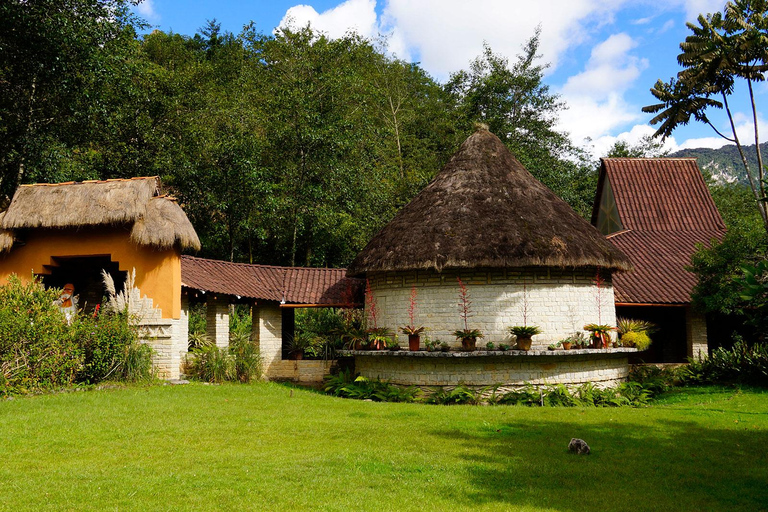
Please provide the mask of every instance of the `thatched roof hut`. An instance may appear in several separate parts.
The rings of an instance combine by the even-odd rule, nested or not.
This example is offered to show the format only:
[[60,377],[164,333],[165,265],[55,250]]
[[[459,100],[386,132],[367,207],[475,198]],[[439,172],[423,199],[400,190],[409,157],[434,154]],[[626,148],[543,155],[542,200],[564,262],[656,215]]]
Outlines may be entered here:
[[376,235],[356,258],[348,269],[348,275],[357,276],[370,272],[434,269],[502,268],[547,266],[556,267],[600,267],[613,270],[628,270],[632,267],[627,257],[607,241],[605,237],[544,185],[533,177],[498,138],[482,126],[469,137],[429,185],[408,204]]
[[13,230],[41,228],[73,228],[122,225],[131,226],[130,240],[139,245],[167,249],[174,247],[200,249],[200,242],[191,224],[183,211],[171,197],[160,195],[160,185],[158,177],[142,177],[138,178],[46,184],[23,185],[18,188],[7,211],[0,215],[0,250],[7,251],[13,245]]

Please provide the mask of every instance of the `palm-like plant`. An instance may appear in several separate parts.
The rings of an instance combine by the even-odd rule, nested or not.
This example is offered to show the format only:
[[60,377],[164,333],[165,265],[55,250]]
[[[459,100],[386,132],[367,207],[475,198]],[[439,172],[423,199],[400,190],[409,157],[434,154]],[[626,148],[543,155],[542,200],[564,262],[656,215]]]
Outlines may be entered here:
[[[753,82],[765,80],[765,73],[768,69],[768,5],[765,0],[737,0],[726,4],[724,12],[698,16],[697,24],[687,23],[691,33],[680,46],[682,52],[678,57],[678,63],[684,68],[668,84],[658,80],[650,91],[660,103],[643,107],[642,111],[656,114],[650,124],[660,124],[654,136],[669,137],[677,127],[688,124],[692,120],[708,124],[721,137],[736,144],[754,196],[766,230],[768,232],[768,211],[766,201],[766,186],[763,173],[763,161],[760,149],[757,116]],[[747,82],[753,117],[755,150],[758,164],[756,177],[752,173],[736,130],[732,112],[728,102],[729,96],[733,94],[736,78]],[[729,120],[732,136],[725,135],[713,125],[706,113],[709,108],[724,109]]]

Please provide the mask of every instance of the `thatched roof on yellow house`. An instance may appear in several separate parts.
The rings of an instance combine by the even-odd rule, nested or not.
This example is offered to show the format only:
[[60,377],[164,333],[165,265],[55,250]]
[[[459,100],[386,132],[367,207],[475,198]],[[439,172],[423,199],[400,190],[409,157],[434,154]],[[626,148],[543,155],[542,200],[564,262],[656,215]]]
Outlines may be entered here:
[[99,180],[50,184],[23,185],[18,188],[7,211],[0,214],[0,251],[11,250],[15,230],[44,228],[57,229],[103,226],[131,226],[130,240],[139,245],[167,249],[177,245],[181,248],[200,249],[200,242],[194,229],[186,215],[173,198],[160,194],[159,177],[141,177],[128,179]]

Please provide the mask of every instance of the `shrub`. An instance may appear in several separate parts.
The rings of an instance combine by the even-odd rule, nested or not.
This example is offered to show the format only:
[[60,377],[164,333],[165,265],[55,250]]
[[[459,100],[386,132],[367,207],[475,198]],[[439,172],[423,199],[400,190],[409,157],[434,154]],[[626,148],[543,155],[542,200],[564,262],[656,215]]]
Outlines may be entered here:
[[629,331],[622,335],[620,339],[622,346],[634,347],[641,351],[646,350],[651,344],[651,340],[647,333],[643,331]]
[[688,370],[684,367],[675,367],[671,368],[661,367],[654,365],[632,365],[630,368],[629,381],[639,383],[655,395],[668,391],[672,387],[682,384],[683,376]]
[[563,406],[567,407],[580,406],[610,407],[621,406],[643,406],[648,404],[654,394],[652,390],[637,382],[626,382],[615,388],[600,389],[589,382],[571,390],[562,384],[547,388],[541,387],[537,389],[529,385],[524,388],[507,393],[496,399],[493,403],[506,405],[549,406]]
[[185,367],[185,372],[188,376],[200,379],[207,382],[220,383],[225,381],[234,380],[237,376],[234,356],[226,349],[217,347],[215,345],[195,351],[189,355]]
[[130,348],[138,343],[138,337],[137,328],[130,324],[128,316],[124,313],[102,314],[96,319],[85,316],[77,316],[71,328],[84,353],[83,368],[79,376],[80,380],[89,383],[96,383],[109,378],[119,380],[125,377],[124,371],[129,352],[131,353],[131,365],[138,364],[145,359],[140,353],[149,349],[149,369],[141,369],[131,368],[130,372],[133,377],[136,370],[143,374],[151,370],[151,349]]
[[401,388],[379,380],[373,381],[361,376],[353,376],[349,370],[345,370],[335,375],[327,376],[322,390],[328,394],[344,398],[365,399],[388,402],[413,402],[418,391],[416,387]]
[[482,391],[476,391],[461,384],[449,390],[443,388],[439,389],[434,392],[426,399],[426,403],[441,405],[450,405],[467,404],[476,405],[482,402]]
[[120,379],[129,382],[138,382],[151,380],[154,376],[154,370],[152,362],[153,351],[151,347],[136,340],[128,345],[125,349],[125,355],[123,363],[120,369]]
[[684,378],[687,383],[741,383],[765,387],[768,386],[768,343],[756,343],[751,346],[738,338],[730,350],[721,347],[714,350],[711,355],[698,360],[691,360],[685,371]]
[[46,290],[39,281],[24,283],[13,274],[6,285],[0,286],[0,393],[5,394],[30,391],[35,389],[65,386],[74,383],[83,365],[83,353],[62,315],[53,302],[60,295],[56,289]]
[[238,334],[230,339],[230,350],[234,357],[235,363],[235,373],[238,381],[245,383],[260,379],[262,374],[261,358],[258,348],[255,343],[251,340],[249,335]]

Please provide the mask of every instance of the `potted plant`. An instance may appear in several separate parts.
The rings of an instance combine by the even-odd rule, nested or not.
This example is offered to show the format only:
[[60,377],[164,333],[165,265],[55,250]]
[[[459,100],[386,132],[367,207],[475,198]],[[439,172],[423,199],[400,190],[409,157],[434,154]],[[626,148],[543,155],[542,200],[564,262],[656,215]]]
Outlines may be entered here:
[[445,352],[449,352],[450,350],[450,345],[446,342],[439,342],[439,340],[438,339],[440,351]]
[[372,350],[381,350],[387,347],[391,342],[391,338],[393,334],[390,330],[384,327],[376,327],[367,330],[369,347]]
[[345,325],[345,326],[337,330],[336,333],[341,340],[343,347],[349,350],[362,350],[367,343],[367,333],[362,327],[353,325]]
[[426,329],[422,326],[416,327],[415,319],[417,306],[417,291],[415,286],[412,286],[408,310],[409,324],[400,328],[402,333],[408,335],[409,345],[409,351],[418,351],[420,346],[420,334]]
[[427,351],[430,352],[436,351],[438,347],[440,343],[440,341],[438,340],[433,340],[427,337],[425,337],[425,346]]
[[656,328],[655,324],[647,321],[624,318],[617,318],[617,330],[620,337],[619,341],[622,346],[634,347],[641,351],[645,350],[651,345],[651,340],[649,336]]
[[475,351],[477,339],[483,337],[482,331],[475,329],[469,329],[468,324],[468,318],[472,316],[471,303],[468,290],[459,277],[457,277],[460,290],[459,297],[459,304],[460,316],[464,325],[464,329],[454,331],[453,334],[462,344],[463,351]]
[[494,343],[489,341],[489,342],[486,343],[486,349],[487,351],[491,351],[495,350],[495,345]]
[[457,339],[461,341],[462,345],[462,349],[465,351],[476,351],[476,342],[478,338],[482,338],[483,336],[482,332],[477,329],[463,329],[452,332]]
[[510,346],[506,344],[500,344],[498,348],[499,348],[500,351],[504,352],[510,349]]
[[541,329],[537,326],[514,326],[509,329],[510,333],[516,337],[517,347],[520,350],[526,351],[530,350],[532,342],[532,336],[536,335],[541,333]]
[[400,329],[402,333],[408,335],[409,349],[411,351],[418,351],[420,347],[420,335],[426,328],[422,326],[416,327],[412,324],[404,326],[403,325]]
[[288,339],[286,347],[287,352],[294,360],[302,360],[304,356],[304,353],[312,347],[314,341],[309,333],[300,332]]
[[611,344],[610,331],[616,330],[616,328],[605,324],[588,324],[584,326],[584,330],[590,332],[590,337],[594,348],[608,348]]

